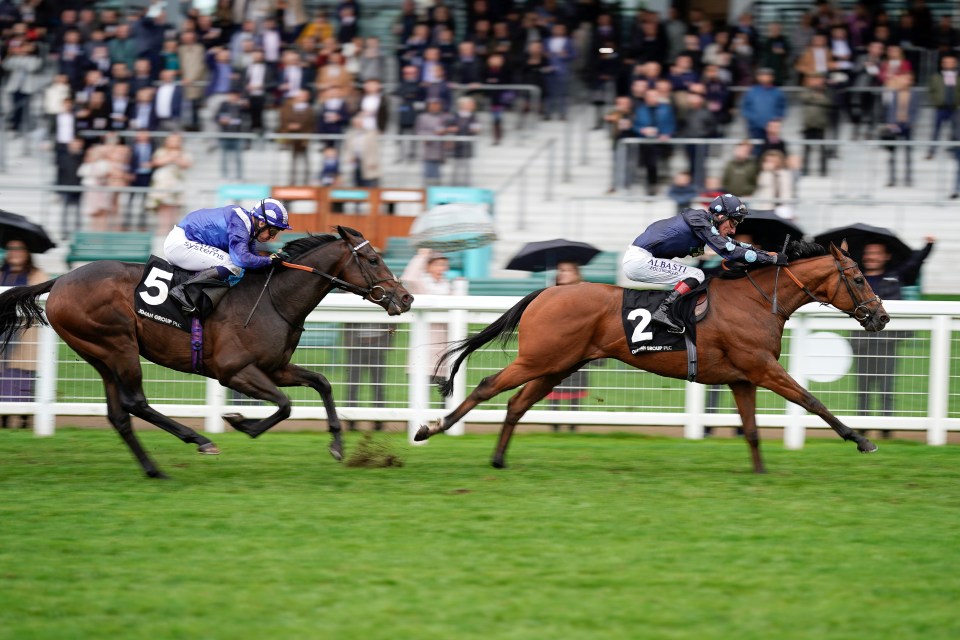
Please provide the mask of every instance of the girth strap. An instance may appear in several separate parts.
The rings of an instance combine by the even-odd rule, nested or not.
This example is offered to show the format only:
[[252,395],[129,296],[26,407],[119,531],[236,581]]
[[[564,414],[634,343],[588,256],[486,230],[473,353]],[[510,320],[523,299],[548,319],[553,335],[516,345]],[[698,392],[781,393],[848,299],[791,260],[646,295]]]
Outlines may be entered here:
[[203,367],[203,331],[201,322],[199,318],[195,316],[191,318],[191,360],[194,373],[201,374]]
[[698,373],[698,361],[696,345],[691,336],[689,331],[685,331],[684,334],[687,352],[688,366],[687,380],[692,382],[695,381]]

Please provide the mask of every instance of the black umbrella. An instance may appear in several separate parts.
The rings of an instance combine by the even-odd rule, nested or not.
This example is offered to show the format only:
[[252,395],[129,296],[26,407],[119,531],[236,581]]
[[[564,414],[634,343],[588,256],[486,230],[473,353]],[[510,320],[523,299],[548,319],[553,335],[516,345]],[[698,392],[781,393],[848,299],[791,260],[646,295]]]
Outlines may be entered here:
[[882,244],[886,246],[891,255],[891,264],[896,265],[902,263],[911,257],[912,251],[910,247],[901,240],[890,229],[859,223],[851,225],[832,229],[819,234],[815,237],[816,242],[826,247],[832,242],[839,246],[845,238],[848,243],[848,249],[853,259],[860,263],[862,259],[863,249],[866,244]]
[[31,253],[42,253],[56,246],[41,226],[30,221],[24,216],[0,210],[0,247],[5,246],[9,241],[18,240],[24,242]]
[[555,269],[559,262],[574,262],[580,265],[585,265],[600,253],[600,249],[586,243],[559,239],[528,243],[514,256],[506,266],[508,270],[539,272]]
[[736,234],[750,235],[752,239],[752,244],[766,251],[782,251],[785,238],[788,234],[792,240],[801,240],[804,234],[802,230],[792,222],[780,217],[772,210],[750,210],[749,214],[736,228]]

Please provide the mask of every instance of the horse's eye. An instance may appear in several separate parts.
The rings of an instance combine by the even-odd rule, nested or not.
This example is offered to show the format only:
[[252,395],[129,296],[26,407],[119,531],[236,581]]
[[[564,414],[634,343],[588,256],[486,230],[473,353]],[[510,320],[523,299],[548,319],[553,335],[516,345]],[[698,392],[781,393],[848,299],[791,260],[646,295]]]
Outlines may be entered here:
[[854,282],[859,285],[861,285],[864,283],[864,279],[862,276],[858,276],[854,278]]
[[369,263],[374,266],[378,265],[379,263],[379,258],[375,256],[369,259]]

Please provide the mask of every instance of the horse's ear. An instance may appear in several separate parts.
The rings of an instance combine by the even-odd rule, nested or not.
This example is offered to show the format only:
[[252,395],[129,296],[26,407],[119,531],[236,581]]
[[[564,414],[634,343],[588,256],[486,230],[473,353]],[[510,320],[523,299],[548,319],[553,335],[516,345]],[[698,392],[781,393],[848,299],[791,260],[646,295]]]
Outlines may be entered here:
[[347,240],[349,239],[345,230],[341,225],[337,225],[336,227],[338,234],[342,239]]
[[846,256],[847,244],[845,239],[838,248],[834,242],[830,242],[830,252],[837,260],[841,260]]
[[841,243],[840,247],[839,247],[842,252],[846,254],[847,252],[848,254],[848,244],[846,238],[844,238]]

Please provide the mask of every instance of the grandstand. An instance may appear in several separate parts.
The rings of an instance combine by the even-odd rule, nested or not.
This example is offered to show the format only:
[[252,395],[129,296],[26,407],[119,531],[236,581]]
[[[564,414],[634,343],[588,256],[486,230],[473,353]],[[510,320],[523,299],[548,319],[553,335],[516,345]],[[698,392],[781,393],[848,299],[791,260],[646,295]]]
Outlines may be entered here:
[[[559,236],[576,237],[609,252],[620,252],[650,221],[672,214],[676,205],[665,196],[666,183],[651,197],[637,185],[609,195],[614,159],[606,129],[594,129],[594,108],[585,97],[588,92],[577,84],[572,89],[574,100],[566,121],[538,121],[511,111],[506,114],[506,130],[502,143],[494,146],[490,113],[480,113],[481,131],[473,160],[471,186],[489,189],[496,194],[495,218],[499,239],[493,250],[491,277],[521,277],[525,274],[502,272],[502,267],[525,242]],[[886,151],[878,145],[852,141],[848,123],[842,122],[829,177],[804,177],[799,180],[794,208],[795,222],[810,234],[857,220],[891,228],[913,247],[919,247],[925,235],[937,236],[939,245],[926,264],[923,280],[924,294],[957,294],[956,282],[947,263],[960,242],[956,227],[960,201],[950,198],[957,165],[950,148],[943,147],[935,160],[926,160],[924,140],[931,138],[932,108],[923,107],[913,137],[915,142],[913,187],[885,187]],[[2,139],[3,172],[0,176],[4,208],[27,215],[60,236],[60,205],[53,186],[55,175],[50,145],[37,130],[25,133],[8,131]],[[216,204],[216,187],[221,184],[219,154],[211,152],[217,132],[188,133],[185,147],[195,160],[186,178],[186,210]],[[254,139],[242,153],[247,176],[257,176],[256,182],[277,186],[286,184],[290,155],[275,139]],[[420,163],[399,162],[393,127],[383,137],[381,145],[382,187],[419,185]],[[731,142],[717,145],[708,161],[708,175],[719,175],[735,141],[746,136],[745,126],[736,113],[723,135]],[[390,2],[383,6],[364,3],[365,31],[386,36],[398,10]],[[784,137],[794,153],[799,153],[802,141],[800,109],[796,103],[797,92],[787,88],[790,105],[784,125]],[[53,273],[64,272],[71,249],[69,239],[62,237],[58,248],[37,258],[42,267]],[[755,5],[759,20],[790,19],[797,4],[764,2]],[[679,148],[670,161],[670,173],[685,169],[685,158]],[[277,127],[276,111],[267,111],[267,130]],[[455,3],[460,30],[466,21],[462,3]],[[935,12],[947,13],[950,4],[930,3]],[[39,96],[32,104],[38,122],[42,107]],[[319,143],[311,153],[319,156]]]

